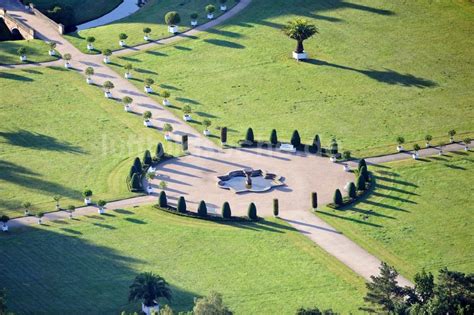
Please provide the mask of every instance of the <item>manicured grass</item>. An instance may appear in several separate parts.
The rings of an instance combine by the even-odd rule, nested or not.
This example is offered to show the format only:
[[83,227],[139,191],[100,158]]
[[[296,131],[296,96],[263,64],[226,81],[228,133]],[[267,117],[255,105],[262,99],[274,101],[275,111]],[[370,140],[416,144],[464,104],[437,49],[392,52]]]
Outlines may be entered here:
[[473,205],[472,198],[474,191],[472,187],[474,153],[454,152],[441,157],[432,157],[417,162],[407,161],[385,164],[379,167],[368,167],[376,176],[375,190],[369,198],[345,210],[324,209],[316,214],[353,239],[381,259],[389,262],[405,275],[411,277],[423,268],[429,271],[436,272],[442,267],[465,272],[474,272],[474,243],[474,224],[472,220]]
[[24,63],[33,62],[45,62],[55,60],[59,57],[54,57],[48,55],[49,47],[44,41],[40,40],[21,40],[19,41],[8,41],[0,42],[0,65],[5,64],[21,64],[21,62],[18,53],[18,48],[24,47],[27,49],[27,53],[26,53],[28,61]]
[[33,2],[37,8],[43,11],[50,9],[56,5],[59,5],[63,7],[69,7],[73,9],[74,13],[74,17],[76,25],[98,18],[106,14],[111,11],[124,1],[122,0],[109,0],[105,1],[89,0],[63,0],[59,1],[55,0],[35,0],[31,2]]
[[172,285],[174,297],[171,306],[177,310],[191,310],[194,297],[206,295],[212,290],[223,294],[225,303],[237,314],[294,314],[297,307],[317,305],[322,308],[331,308],[346,314],[363,305],[364,284],[362,279],[317,247],[308,239],[281,221],[274,219],[256,224],[227,225],[180,217],[161,212],[151,207],[142,207],[129,210],[110,211],[106,216],[94,215],[50,224],[46,227],[33,227],[11,235],[1,234],[0,250],[2,254],[2,263],[0,267],[0,281],[9,293],[11,310],[17,313],[35,312],[53,314],[68,313],[72,304],[76,313],[97,313],[118,314],[121,310],[139,311],[139,303],[127,303],[128,287],[139,272],[152,271],[161,275]]
[[[137,67],[160,73],[154,81],[176,88],[172,91],[178,108],[187,103],[193,107],[196,128],[203,129],[200,123],[205,118],[210,118],[215,126],[228,126],[230,143],[243,138],[248,127],[253,127],[257,138],[268,139],[273,128],[277,129],[282,140],[289,140],[294,129],[298,129],[304,141],[311,142],[316,133],[322,135],[323,144],[328,145],[333,136],[337,137],[341,148],[350,150],[357,155],[369,155],[393,152],[397,135],[422,144],[426,133],[434,136],[436,141],[447,141],[447,131],[452,129],[473,135],[474,121],[472,80],[474,71],[471,48],[474,44],[471,32],[474,21],[474,8],[471,3],[455,1],[391,1],[387,0],[327,1],[303,0],[293,4],[283,0],[269,1],[255,0],[247,9],[224,25],[196,38],[175,45],[118,59],[122,65],[131,62]],[[296,42],[285,37],[280,30],[283,24],[296,17],[304,17],[318,26],[320,34],[304,43],[311,59],[307,62],[297,62],[289,57]],[[138,79],[150,74],[137,74]]]
[[[90,36],[97,38],[94,44],[97,53],[105,49],[117,50],[121,48],[119,45],[119,33],[125,33],[129,36],[125,43],[130,46],[145,43],[143,29],[148,26],[152,31],[150,35],[151,39],[155,40],[166,37],[171,36],[164,21],[165,14],[170,11],[176,11],[181,15],[180,32],[190,29],[190,13],[197,12],[199,16],[198,21],[200,25],[207,21],[205,6],[213,3],[216,7],[215,18],[222,14],[219,9],[218,0],[186,0],[182,1],[162,0],[151,0],[135,14],[113,23],[106,25],[73,33],[67,36],[67,39],[83,52],[88,52],[86,48],[87,44],[85,39]],[[235,5],[235,0],[229,0],[227,6],[229,9]]]
[[[54,211],[53,196],[58,195],[64,196],[63,207],[70,203],[79,204],[82,191],[86,188],[92,189],[96,201],[101,198],[109,200],[133,195],[127,191],[125,179],[135,156],[142,157],[145,149],[154,150],[158,141],[163,141],[161,133],[155,130],[144,128],[140,117],[125,113],[121,104],[104,98],[103,93],[99,88],[87,85],[83,77],[73,71],[67,71],[61,68],[36,68],[19,71],[8,71],[0,72],[0,96],[3,101],[0,105],[0,184],[0,213],[7,214],[12,217],[22,215],[21,203],[27,201],[34,203],[34,211]],[[168,143],[164,143],[166,150],[171,151],[172,145]]]

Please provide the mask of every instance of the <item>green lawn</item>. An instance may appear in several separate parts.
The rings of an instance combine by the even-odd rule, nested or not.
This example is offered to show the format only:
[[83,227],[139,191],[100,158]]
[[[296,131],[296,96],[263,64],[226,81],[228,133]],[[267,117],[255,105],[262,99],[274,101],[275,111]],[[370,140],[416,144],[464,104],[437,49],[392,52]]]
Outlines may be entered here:
[[318,212],[318,216],[327,221],[381,259],[393,264],[402,273],[411,277],[423,268],[435,272],[445,265],[450,269],[466,272],[474,272],[474,223],[472,219],[473,208],[472,199],[474,192],[472,181],[474,174],[474,153],[454,152],[441,157],[436,156],[416,162],[408,161],[390,163],[380,167],[368,167],[376,176],[375,190],[369,198],[344,211],[325,209]]
[[[109,199],[130,196],[126,186],[125,180],[134,156],[142,157],[145,149],[153,149],[158,141],[162,141],[162,135],[158,131],[144,127],[140,118],[132,114],[125,113],[121,104],[104,98],[101,89],[87,85],[84,78],[73,71],[67,72],[61,68],[36,68],[27,70],[0,72],[0,118],[2,122],[0,129],[0,212],[13,217],[23,214],[20,208],[21,202],[28,201],[34,204],[34,210],[50,211],[54,209],[52,197],[57,194],[71,200],[62,201],[64,206],[69,202],[80,203],[81,194],[85,187],[92,189],[96,200],[100,198]],[[171,144],[165,143],[166,150],[171,150]]]
[[74,18],[76,25],[98,18],[106,14],[111,11],[124,1],[122,0],[108,0],[104,1],[92,0],[63,0],[59,1],[55,0],[35,0],[31,1],[36,5],[37,8],[43,11],[50,9],[56,5],[59,5],[63,7],[69,7],[73,9],[74,13]]
[[49,47],[46,43],[41,40],[35,40],[4,41],[0,43],[0,65],[7,64],[20,64],[22,63],[17,52],[19,48],[24,47],[27,49],[27,56],[28,62],[44,62],[48,61],[57,60],[57,57],[53,57],[48,55]]
[[[310,142],[316,133],[321,133],[323,144],[329,144],[331,137],[335,135],[343,149],[349,149],[359,156],[394,152],[396,136],[404,136],[407,141],[421,141],[428,132],[438,140],[447,141],[447,130],[455,129],[461,134],[474,134],[474,90],[471,85],[474,79],[473,38],[471,31],[474,26],[474,5],[465,1],[391,1],[387,0],[327,1],[302,0],[291,4],[283,0],[268,1],[254,0],[248,8],[227,23],[196,38],[147,52],[116,59],[121,65],[131,62],[137,67],[159,73],[154,80],[165,86],[170,86],[178,108],[186,103],[192,105],[196,122],[210,117],[214,126],[226,126],[230,129],[229,140],[234,143],[244,137],[246,129],[252,126],[257,138],[268,139],[272,128],[276,128],[281,138],[288,141],[294,128],[298,128],[303,140]],[[289,57],[296,43],[285,37],[280,30],[283,24],[296,17],[304,17],[318,26],[320,34],[304,44],[312,60],[298,63]],[[142,79],[150,74],[137,73],[136,78]],[[204,128],[198,122],[197,129]]]
[[272,219],[258,224],[227,225],[179,217],[161,212],[149,206],[128,210],[111,211],[105,216],[95,215],[77,220],[60,221],[41,228],[34,227],[11,235],[0,234],[0,250],[3,259],[0,268],[0,283],[5,286],[10,296],[11,310],[17,313],[28,313],[32,312],[53,314],[76,313],[80,314],[93,313],[118,314],[121,310],[138,311],[139,303],[127,303],[128,288],[136,274],[145,271],[152,271],[161,275],[172,285],[174,296],[171,306],[179,311],[192,309],[193,297],[206,295],[213,290],[223,294],[225,302],[237,314],[293,314],[299,306],[329,307],[346,314],[363,306],[364,282],[351,271],[317,247],[308,239],[279,220]]
[[[150,27],[152,32],[150,37],[154,40],[173,35],[168,32],[164,19],[165,14],[170,11],[176,11],[181,15],[180,32],[190,29],[190,14],[196,11],[199,15],[198,22],[201,24],[207,21],[205,6],[213,3],[216,7],[215,17],[221,15],[217,0],[185,0],[181,1],[163,0],[150,0],[147,4],[134,14],[126,18],[110,24],[69,34],[66,38],[83,52],[88,52],[86,48],[87,44],[85,40],[87,37],[92,36],[96,38],[94,45],[97,50],[96,53],[104,49],[108,49],[115,50],[120,49],[119,42],[119,34],[124,33],[128,34],[127,45],[132,46],[146,42],[144,40],[143,28]],[[226,6],[230,9],[235,3],[234,0],[229,0]]]

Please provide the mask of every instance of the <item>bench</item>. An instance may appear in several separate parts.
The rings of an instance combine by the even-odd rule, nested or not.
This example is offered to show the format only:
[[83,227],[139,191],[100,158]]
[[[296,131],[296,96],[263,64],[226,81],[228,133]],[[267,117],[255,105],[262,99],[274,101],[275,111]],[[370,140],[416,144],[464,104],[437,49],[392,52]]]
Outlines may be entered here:
[[279,148],[280,151],[282,151],[294,153],[296,152],[296,148],[291,144],[281,144]]

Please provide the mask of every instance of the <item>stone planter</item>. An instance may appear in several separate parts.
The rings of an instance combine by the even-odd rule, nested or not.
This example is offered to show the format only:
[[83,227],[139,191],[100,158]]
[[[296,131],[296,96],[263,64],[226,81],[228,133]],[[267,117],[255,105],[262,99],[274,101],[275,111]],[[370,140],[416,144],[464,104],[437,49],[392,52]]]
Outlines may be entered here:
[[87,49],[90,51],[94,49],[94,48],[93,44],[87,44]]
[[26,55],[22,55],[21,57],[20,55],[20,61],[24,62],[28,60],[27,59]]
[[126,45],[125,42],[126,41],[120,40],[119,43],[120,47],[124,47]]
[[403,151],[403,146],[402,145],[398,145],[397,147],[397,151],[399,152]]
[[153,91],[153,89],[151,87],[147,86],[145,86],[144,89],[145,92],[148,93],[152,93]]
[[335,156],[331,156],[330,159],[331,162],[335,163],[337,160]]
[[106,98],[110,99],[111,97],[112,99],[112,95],[111,92],[105,92],[104,94]]
[[303,60],[308,59],[308,56],[306,52],[300,53],[292,52],[292,57],[297,60]]
[[72,219],[73,217],[73,215],[71,211],[69,214],[69,219]]
[[86,197],[84,200],[84,204],[86,205],[90,205],[91,203],[91,198],[90,197]]
[[206,130],[203,131],[203,133],[206,137],[207,136],[211,135],[211,132],[210,131],[206,129]]
[[125,73],[124,76],[126,79],[131,79],[133,77],[131,73]]
[[227,6],[225,5],[221,5],[220,8],[221,11],[227,11]]
[[165,106],[170,106],[171,104],[168,99],[163,99],[162,105],[163,104]]
[[443,155],[443,152],[441,148],[438,152],[438,155],[441,156]]
[[142,302],[142,312],[146,314],[146,315],[159,314],[159,305],[149,306],[145,306]]
[[55,50],[49,50],[49,52],[48,52],[50,56],[55,56],[56,54]]
[[416,160],[417,160],[419,156],[418,152],[416,152],[412,154],[412,158]]
[[178,33],[178,26],[176,25],[170,25],[172,26],[168,26],[168,32],[174,34]]
[[127,112],[131,112],[131,106],[129,105],[125,105],[124,107],[124,111]]
[[88,84],[92,84],[93,82],[91,78],[86,78],[86,83]]
[[209,19],[213,19],[214,18],[214,14],[210,13],[211,14],[207,14],[207,18]]
[[344,171],[346,172],[350,172],[351,168],[350,170],[349,164],[348,166],[347,164],[343,166]]
[[464,148],[465,151],[469,151],[469,147],[466,145]]
[[145,41],[149,41],[150,40],[149,36],[146,36],[145,34],[144,39]]
[[426,148],[429,148],[430,147],[430,143],[428,141],[425,145]]
[[108,64],[110,61],[109,57],[107,56],[103,58],[103,62],[106,64]]
[[165,134],[164,138],[165,138],[166,141],[171,141],[171,135],[169,134]]
[[42,223],[42,219],[40,218],[38,218],[37,222],[40,226]]
[[98,211],[99,212],[97,213],[101,215],[105,213],[105,209],[103,207],[99,207]]
[[2,231],[4,232],[8,232],[8,228],[9,230],[8,225],[4,224],[3,224],[2,227]]
[[147,127],[151,127],[152,125],[151,126],[151,121],[149,120],[144,120],[144,126]]
[[148,186],[147,188],[147,192],[149,195],[152,194],[153,190],[152,186]]
[[64,66],[66,69],[70,69],[71,68],[71,64],[68,62],[67,61],[64,65]]
[[192,20],[191,22],[191,26],[195,27],[196,26],[198,25],[198,21],[196,20]]
[[188,122],[189,121],[193,120],[192,119],[191,115],[187,114],[186,114],[184,115],[183,116],[183,120]]
[[451,137],[450,139],[450,143],[454,143],[454,138]]

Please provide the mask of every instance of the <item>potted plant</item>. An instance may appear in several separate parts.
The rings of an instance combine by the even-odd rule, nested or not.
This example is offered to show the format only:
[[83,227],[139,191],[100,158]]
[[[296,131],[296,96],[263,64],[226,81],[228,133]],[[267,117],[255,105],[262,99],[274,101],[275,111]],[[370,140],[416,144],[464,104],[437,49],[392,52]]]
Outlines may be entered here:
[[220,6],[220,10],[222,11],[226,11],[227,9],[227,8],[226,4],[227,0],[219,0]]
[[69,62],[72,58],[71,54],[67,53],[63,55],[63,59],[65,60],[65,65],[64,65],[66,69],[70,69],[71,67],[71,66],[70,62]]
[[330,156],[330,161],[334,163],[338,160],[337,159],[335,155],[334,154]]
[[38,224],[41,225],[42,223],[42,219],[44,216],[44,212],[38,212],[36,215]]
[[430,135],[426,135],[425,138],[426,144],[426,148],[429,148],[430,147],[430,143],[432,139],[432,136]]
[[169,32],[174,34],[178,33],[178,25],[181,21],[181,19],[179,13],[175,11],[171,11],[171,12],[166,13],[165,18],[165,22],[168,26],[168,30]]
[[438,146],[439,148],[438,154],[439,156],[443,155],[443,147],[444,145],[441,141]]
[[188,105],[184,105],[186,106],[183,106],[182,110],[184,114],[183,116],[183,120],[186,121],[191,121],[192,119],[192,118],[190,114],[192,111],[191,107]]
[[167,183],[166,182],[162,180],[161,182],[160,180],[159,186],[161,190],[166,190],[167,186]]
[[133,65],[130,63],[129,63],[125,65],[124,68],[126,71],[124,76],[127,80],[128,79],[132,78],[131,70],[133,69]]
[[205,128],[205,131],[204,129],[203,133],[205,136],[209,136],[211,133],[209,130],[209,126],[210,127],[212,123],[211,120],[207,119],[204,119],[202,124]]
[[105,81],[103,85],[104,90],[105,90],[104,94],[106,98],[111,98],[112,96],[110,90],[114,88],[114,84],[110,81]]
[[397,146],[397,151],[399,152],[403,151],[403,147],[402,145],[404,144],[405,140],[403,137],[399,136],[396,140],[398,145]]
[[463,141],[465,145],[464,149],[465,151],[469,151],[469,144],[471,143],[471,139],[469,138],[464,138]]
[[210,4],[205,7],[205,11],[207,12],[207,18],[209,19],[213,19],[214,17],[214,13],[216,9],[214,5]]
[[56,209],[57,211],[60,210],[60,206],[59,202],[61,198],[61,196],[57,195],[56,194],[53,198],[53,199],[56,203]]
[[173,130],[173,128],[171,124],[167,123],[165,123],[163,127],[163,131],[165,132],[165,140],[170,141],[171,139],[171,133]]
[[88,189],[85,189],[82,194],[84,198],[84,201],[85,205],[90,205],[92,203],[91,198],[91,197],[93,194],[92,190]]
[[18,54],[20,58],[20,61],[23,62],[27,61],[26,51],[27,53],[27,51],[25,47],[20,47],[17,51]]
[[48,43],[50,50],[49,48],[49,52],[48,52],[50,56],[55,56],[56,54],[55,47],[56,49],[57,44],[54,42],[50,42]]
[[131,112],[131,105],[133,101],[132,97],[126,96],[122,99],[122,103],[124,104],[124,110],[127,112]]
[[73,218],[73,213],[75,210],[76,209],[74,205],[69,205],[66,210],[68,212],[70,220],[71,219]]
[[143,27],[144,38],[145,41],[149,41],[150,39],[151,28],[147,27],[145,27],[144,29]]
[[144,125],[147,127],[151,127],[152,126],[151,123],[150,118],[151,120],[152,114],[150,111],[145,111],[143,114],[144,121]]
[[99,200],[97,204],[99,206],[98,213],[100,214],[104,214],[105,212],[105,208],[104,208],[107,203],[105,200]]
[[306,52],[305,52],[303,44],[304,40],[311,38],[311,37],[319,32],[315,25],[311,24],[305,19],[295,19],[294,21],[290,21],[283,27],[283,31],[288,37],[297,41],[297,46],[295,50],[292,55],[294,59],[298,60],[307,59],[308,57]]
[[163,98],[163,102],[161,103],[165,106],[170,106],[171,104],[168,99],[170,96],[171,95],[169,91],[166,90],[162,92],[161,95]]
[[86,38],[87,46],[87,50],[90,51],[94,49],[93,43],[94,43],[96,39],[94,38],[96,37],[90,36]]
[[414,144],[413,146],[414,152],[412,155],[413,159],[416,159],[414,160],[418,159],[419,155],[420,146],[418,144]]
[[24,214],[25,216],[29,216],[30,214],[30,212],[29,211],[32,205],[30,202],[24,202],[22,205],[22,206],[25,210],[24,209]]
[[0,218],[0,222],[2,222],[2,230],[3,232],[7,232],[8,230],[8,221],[11,219],[6,215],[2,215]]
[[198,16],[199,15],[195,12],[194,11],[191,15],[190,13],[191,25],[192,26],[194,27],[198,25],[198,20],[197,22]]
[[147,180],[147,192],[148,194],[152,194],[153,190],[153,187],[151,186],[151,182],[155,177],[155,173],[151,172],[147,172],[146,176]]
[[153,91],[153,90],[151,86],[154,84],[154,80],[150,78],[146,78],[144,81],[145,83],[144,91],[147,93],[152,93]]
[[103,61],[106,65],[107,64],[110,62],[110,56],[112,55],[112,51],[110,49],[107,49],[103,50],[102,54],[104,55]]
[[450,130],[448,133],[448,134],[450,137],[450,143],[454,143],[454,136],[456,135],[456,131],[454,130]]
[[86,77],[87,75],[86,80],[87,84],[91,84],[93,83],[92,79],[92,75],[94,75],[94,68],[90,67],[87,67],[85,71]]
[[126,42],[125,41],[128,37],[128,35],[124,33],[120,33],[119,36],[119,43],[120,47],[122,47],[126,46]]
[[159,305],[159,299],[164,298],[169,301],[172,297],[172,292],[168,284],[165,279],[150,272],[138,274],[130,287],[129,298],[129,302],[140,300],[142,300],[142,312],[148,315],[158,313],[160,308]]

